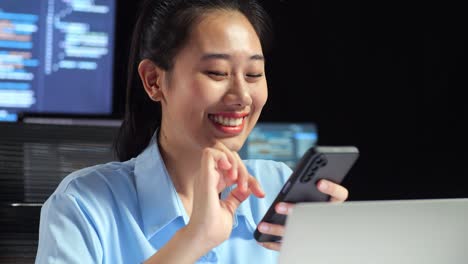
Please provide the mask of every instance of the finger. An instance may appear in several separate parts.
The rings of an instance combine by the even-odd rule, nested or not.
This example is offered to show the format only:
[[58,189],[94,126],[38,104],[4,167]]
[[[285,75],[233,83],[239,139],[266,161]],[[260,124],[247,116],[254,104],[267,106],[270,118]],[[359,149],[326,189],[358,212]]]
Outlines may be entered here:
[[247,199],[250,194],[250,191],[245,191],[247,192],[242,191],[237,187],[231,191],[226,199],[221,202],[228,208],[233,216],[235,212],[241,203]]
[[275,242],[260,242],[257,244],[261,245],[261,246],[271,250],[280,251],[281,247],[281,243]]
[[238,166],[238,162],[236,157],[232,151],[228,149],[225,145],[220,142],[218,142],[214,147],[225,154],[231,164],[231,167],[228,173],[229,180],[227,184],[228,186],[233,184],[237,179],[238,174],[237,170]]
[[200,182],[202,186],[201,188],[212,187],[219,189],[220,178],[224,172],[223,171],[227,170],[232,166],[227,157],[225,153],[213,148],[207,148],[203,150],[202,159],[202,171],[201,173],[202,177],[199,177],[198,182]]
[[317,184],[320,191],[331,196],[331,197],[330,201],[335,202],[341,202],[345,201],[348,197],[348,190],[344,187],[340,185],[327,180],[321,179]]
[[246,192],[247,192],[248,188],[248,182],[250,174],[248,172],[245,166],[237,152],[234,152],[234,156],[235,156],[238,163],[238,177],[237,184],[241,191]]
[[279,214],[287,215],[291,213],[293,209],[294,205],[294,204],[282,202],[278,202],[275,207],[275,211]]
[[219,172],[221,173],[220,178],[216,187],[218,193],[225,189],[228,186],[230,186],[236,182],[237,178],[237,162],[235,157],[230,150],[226,148],[223,144],[219,142],[212,147],[213,151],[219,152],[224,154],[229,162],[230,166],[225,166],[221,163],[225,161],[219,162],[218,167],[223,171]]
[[212,158],[215,162],[209,167],[212,168],[222,170],[227,170],[231,168],[232,166],[232,162],[231,162],[226,154],[220,151],[213,148],[208,148],[204,150],[204,154],[207,160],[208,159]]
[[258,230],[262,233],[271,235],[280,236],[282,237],[283,236],[285,231],[285,227],[282,225],[273,224],[264,222],[261,222],[258,226]]
[[265,193],[260,184],[253,176],[249,175],[248,184],[249,188],[255,196],[260,197],[258,198],[263,198],[265,195]]
[[[239,181],[244,180],[244,176],[246,177],[246,181],[241,183],[245,188],[245,190],[249,189],[256,196],[262,199],[265,195],[265,193],[261,187],[260,183],[252,176],[250,174],[246,168],[245,165],[237,152],[234,152],[239,162],[239,166],[241,173]],[[242,187],[241,190],[244,190]]]

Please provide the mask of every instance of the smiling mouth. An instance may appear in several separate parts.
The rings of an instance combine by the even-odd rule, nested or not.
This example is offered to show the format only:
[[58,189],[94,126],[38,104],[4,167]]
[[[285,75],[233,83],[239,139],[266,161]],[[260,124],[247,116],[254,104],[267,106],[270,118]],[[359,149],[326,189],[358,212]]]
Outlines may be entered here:
[[230,117],[222,115],[209,114],[208,117],[211,120],[215,123],[219,125],[230,127],[237,127],[242,125],[244,120],[247,115],[245,115],[237,117]]

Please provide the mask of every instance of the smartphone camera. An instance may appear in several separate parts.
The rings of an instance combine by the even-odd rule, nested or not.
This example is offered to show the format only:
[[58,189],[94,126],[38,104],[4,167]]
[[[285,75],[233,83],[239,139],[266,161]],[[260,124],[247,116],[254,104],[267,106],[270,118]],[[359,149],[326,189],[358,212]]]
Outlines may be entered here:
[[326,157],[322,154],[319,155],[319,156],[315,158],[305,175],[300,178],[300,182],[303,183],[309,182],[313,177],[319,168],[323,167],[327,165],[327,161]]

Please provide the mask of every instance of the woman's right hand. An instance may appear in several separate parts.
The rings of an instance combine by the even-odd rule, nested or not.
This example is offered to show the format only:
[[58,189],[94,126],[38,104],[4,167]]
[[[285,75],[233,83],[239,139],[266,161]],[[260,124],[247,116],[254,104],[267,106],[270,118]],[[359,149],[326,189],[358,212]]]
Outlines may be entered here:
[[[258,197],[264,197],[264,193],[256,179],[250,175],[241,159],[237,153],[228,149],[225,145],[220,142],[213,147],[204,149],[201,159],[201,171],[195,176],[194,183],[194,196],[193,207],[190,221],[186,228],[189,233],[195,236],[196,240],[203,242],[206,252],[228,239],[232,231],[233,219],[236,210],[240,204],[247,199],[251,193]],[[235,184],[237,185],[224,200],[220,198],[220,194],[225,188]]]
[[[204,149],[201,159],[201,168],[199,172],[194,174],[194,196],[192,212],[188,225],[177,232],[168,243],[145,262],[146,264],[157,263],[193,263],[212,249],[229,238],[232,230],[233,220],[235,212],[240,204],[247,199],[251,193],[260,198],[265,195],[258,182],[248,172],[245,166],[236,152],[230,150],[223,144],[219,142],[213,147]],[[220,194],[225,188],[235,184],[237,185],[230,193],[226,199],[221,199]],[[180,254],[180,250],[184,250],[184,254]]]

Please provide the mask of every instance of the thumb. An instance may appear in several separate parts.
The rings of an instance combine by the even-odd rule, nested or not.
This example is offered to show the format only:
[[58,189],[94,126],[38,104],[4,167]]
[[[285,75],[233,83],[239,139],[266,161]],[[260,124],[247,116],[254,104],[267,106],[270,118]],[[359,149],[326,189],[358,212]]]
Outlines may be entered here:
[[225,200],[221,201],[224,206],[225,207],[230,211],[233,216],[235,212],[241,203],[246,200],[251,193],[251,190],[241,191],[238,186],[237,188],[233,189]]

